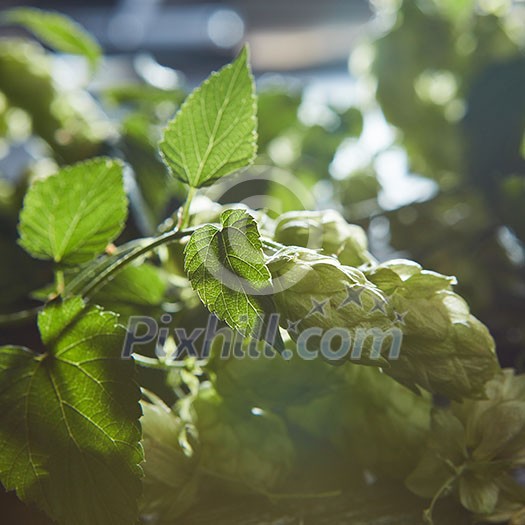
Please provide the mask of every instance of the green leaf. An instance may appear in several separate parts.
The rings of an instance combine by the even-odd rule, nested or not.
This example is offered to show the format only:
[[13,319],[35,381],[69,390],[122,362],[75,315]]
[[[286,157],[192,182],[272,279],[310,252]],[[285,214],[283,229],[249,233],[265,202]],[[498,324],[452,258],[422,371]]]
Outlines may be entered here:
[[416,467],[405,480],[405,484],[410,491],[422,498],[432,499],[447,482],[453,483],[450,467],[435,453],[427,453],[422,455],[421,459]]
[[127,216],[127,201],[123,187],[122,164],[118,161],[105,158],[98,158],[64,168],[57,173],[32,185],[26,195],[19,225],[20,243],[33,257],[44,259],[53,259],[56,263],[77,264],[88,261],[103,251],[107,244],[114,240],[122,230]]
[[148,263],[143,263],[137,266],[127,266],[101,288],[93,297],[93,302],[108,310],[118,312],[123,323],[125,317],[133,315],[152,315],[159,314],[161,304],[165,298],[168,282],[166,277],[160,269]]
[[218,179],[235,171],[251,165],[255,158],[257,149],[256,142],[256,108],[255,87],[248,63],[248,51],[246,46],[237,59],[218,72],[213,74],[198,88],[191,93],[165,131],[160,147],[165,162],[176,178],[195,188],[209,185]]
[[75,298],[63,303],[54,303],[39,315],[39,328],[46,350],[38,355],[23,347],[3,347],[0,352],[0,479],[6,490],[15,490],[22,500],[35,503],[61,525],[133,525],[137,518],[137,503],[141,489],[141,463],[139,390],[133,379],[133,364],[120,358],[124,331],[117,323],[117,316],[95,307],[85,309],[81,298]]
[[510,451],[514,448],[519,449],[525,442],[525,398],[518,399],[510,399],[502,401],[496,405],[491,407],[487,407],[485,412],[480,415],[478,421],[478,432],[482,433],[479,443],[473,453],[473,457],[481,461],[493,458],[499,456],[508,456]]
[[222,227],[209,224],[200,228],[193,233],[185,249],[185,259],[184,266],[193,287],[208,309],[241,333],[251,333],[258,323],[264,321],[265,292],[271,288],[271,275],[265,264],[258,230],[254,218],[242,209],[224,211],[221,216]]
[[494,512],[498,501],[499,493],[499,487],[495,480],[491,479],[485,479],[472,474],[468,473],[460,479],[459,488],[460,501],[465,508],[477,514],[486,515]]
[[41,40],[58,51],[73,54],[83,55],[88,59],[91,69],[95,69],[102,55],[102,51],[99,45],[90,34],[85,31],[81,26],[67,16],[54,12],[46,12],[39,9],[31,8],[18,8],[9,11],[4,18],[7,22],[18,24],[23,26],[32,32]]

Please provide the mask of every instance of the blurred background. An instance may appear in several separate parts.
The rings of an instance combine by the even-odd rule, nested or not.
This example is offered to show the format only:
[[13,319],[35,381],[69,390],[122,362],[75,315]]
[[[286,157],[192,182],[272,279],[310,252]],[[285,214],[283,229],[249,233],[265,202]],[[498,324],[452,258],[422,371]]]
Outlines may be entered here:
[[[26,5],[57,10],[74,18],[97,39],[107,56],[93,76],[83,57],[50,53],[35,40],[20,42],[30,34],[3,23],[0,31],[0,315],[38,304],[36,291],[50,281],[50,268],[13,248],[21,200],[30,179],[52,172],[57,166],[101,154],[124,157],[131,167],[128,183],[133,216],[123,237],[152,234],[182,201],[185,190],[170,180],[155,150],[162,126],[172,117],[189,90],[235,56],[244,42],[249,42],[259,95],[259,159],[244,181],[218,190],[220,202],[239,202],[264,193],[274,214],[304,207],[333,208],[368,231],[372,253],[379,259],[410,257],[430,269],[459,277],[459,291],[495,336],[501,365],[525,368],[525,0],[255,0],[191,2],[150,0],[4,2],[1,9]],[[0,327],[0,344],[16,339],[35,337],[25,329]],[[7,523],[33,523],[17,514]]]
[[73,17],[95,36],[107,53],[112,55],[139,52],[150,52],[164,65],[183,69],[186,74],[207,75],[210,69],[219,66],[245,39],[251,43],[253,67],[259,71],[294,70],[302,68],[344,66],[349,50],[371,14],[371,8],[366,0],[328,0],[324,2],[297,0],[259,2],[255,0],[223,2],[219,1],[137,0],[106,1],[96,0],[91,2],[74,0],[70,1],[3,2],[5,7],[25,5],[57,10]]

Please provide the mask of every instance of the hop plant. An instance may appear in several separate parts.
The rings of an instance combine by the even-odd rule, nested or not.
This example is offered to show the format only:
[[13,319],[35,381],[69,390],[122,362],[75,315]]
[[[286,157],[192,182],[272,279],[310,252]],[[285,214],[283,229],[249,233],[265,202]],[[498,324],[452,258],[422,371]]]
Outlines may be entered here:
[[210,383],[203,383],[196,395],[189,397],[181,402],[180,409],[181,416],[195,428],[201,452],[200,465],[205,472],[214,477],[219,478],[234,490],[251,490],[267,494],[276,489],[289,472],[293,464],[294,456],[294,446],[288,435],[286,427],[281,418],[267,410],[253,406],[240,406],[219,395]]
[[[309,328],[316,327],[326,330],[336,326],[347,329],[353,341],[359,328],[363,333],[374,328],[386,331],[395,326],[386,314],[387,298],[378,287],[371,283],[359,269],[342,265],[335,257],[326,256],[305,248],[289,247],[281,250],[268,261],[268,268],[272,274],[275,293],[274,299],[283,327],[288,329],[292,338],[297,339],[301,332]],[[386,364],[385,360],[380,354],[380,349],[374,348],[371,339],[366,339],[358,355],[351,356],[357,361],[369,364]]]
[[[525,393],[522,379],[500,372],[489,333],[452,289],[454,280],[403,260],[378,265],[368,253],[365,232],[333,211],[288,213],[274,220],[263,211],[215,204],[197,193],[255,162],[257,151],[257,102],[248,48],[189,95],[148,85],[111,90],[133,112],[118,129],[97,109],[85,88],[66,93],[51,76],[51,60],[41,46],[9,40],[0,45],[0,120],[8,146],[32,132],[51,147],[32,172],[47,172],[49,164],[77,162],[33,182],[26,193],[19,219],[19,244],[35,259],[27,268],[43,275],[24,284],[24,269],[3,301],[6,311],[0,321],[16,339],[0,350],[0,483],[28,503],[36,504],[60,525],[127,525],[141,521],[165,524],[189,520],[184,514],[197,500],[213,507],[220,496],[236,501],[247,492],[288,499],[331,494],[368,470],[381,477],[402,477],[420,494],[435,500],[450,490],[479,519],[524,524],[524,489],[515,473],[524,467]],[[85,55],[93,69],[99,59],[99,46],[74,23],[59,15],[23,8],[7,16],[35,33],[45,44],[63,52]],[[197,306],[199,299],[209,312],[228,325],[238,353],[238,337],[248,338],[240,348],[249,359],[206,359],[213,318]],[[320,358],[305,360],[301,344],[309,328],[309,350],[319,350],[326,359],[326,335],[339,335],[347,362],[337,368]],[[6,275],[20,258],[15,245],[15,211],[21,196],[9,183],[4,200],[10,229]],[[117,316],[137,314],[147,305],[163,312],[159,324],[147,319],[147,334],[141,334],[141,318],[126,334]],[[316,146],[323,129],[319,124],[306,133],[303,148],[329,162],[342,137],[331,137],[328,157]],[[137,380],[178,401],[171,409],[146,390],[141,413]],[[181,208],[164,222],[158,235],[153,233],[171,196],[184,196]],[[431,425],[431,392],[459,401],[433,413]],[[90,157],[112,144],[125,156],[122,160]],[[26,305],[29,292],[44,302],[28,310],[12,312],[9,303]],[[271,315],[276,307],[290,339],[284,346]],[[117,238],[128,239],[135,226],[154,235],[116,246]],[[182,104],[163,132],[158,148],[154,148],[163,119]],[[339,131],[356,117],[355,109],[340,115]],[[260,335],[269,341],[257,340],[259,359],[250,360],[250,346]],[[137,180],[131,192],[125,183],[130,166]],[[128,222],[127,196],[138,214]],[[157,370],[134,375],[133,364]],[[29,331],[20,339],[16,325],[22,321]],[[309,167],[297,164],[295,168],[310,180]],[[19,346],[26,339],[35,343],[31,349]],[[289,136],[290,122],[278,132]],[[164,346],[164,358],[151,357]],[[204,333],[201,360],[197,347]],[[270,194],[281,194],[271,183]]]
[[418,385],[433,393],[443,394],[453,399],[460,399],[465,396],[483,396],[484,385],[499,371],[494,342],[487,328],[471,314],[465,301],[451,289],[456,279],[425,270],[419,264],[405,260],[393,260],[366,271],[366,275],[388,298],[389,306],[403,331],[403,343],[398,360],[391,361],[385,372],[404,384],[414,389]]
[[333,389],[327,389],[309,402],[298,400],[286,408],[286,417],[293,423],[317,438],[328,439],[337,450],[350,473],[360,472],[366,470],[374,474],[402,480],[415,467],[418,455],[423,449],[430,425],[431,400],[429,395],[417,395],[376,368],[346,364],[338,369],[341,382],[335,383]]
[[276,223],[274,237],[275,241],[287,245],[294,245],[314,249],[319,249],[324,255],[336,255],[343,264],[351,266],[359,266],[366,263],[370,263],[373,259],[368,250],[368,243],[366,234],[360,226],[347,223],[341,215],[333,209],[325,211],[296,211],[283,214]]
[[525,376],[515,376],[512,370],[505,370],[486,385],[486,400],[466,400],[461,403],[453,403],[448,409],[435,409],[432,418],[432,431],[429,435],[428,445],[416,468],[407,479],[406,484],[417,495],[427,498],[433,498],[430,508],[426,513],[427,521],[432,522],[432,511],[437,499],[451,492],[464,507],[475,514],[480,520],[498,523],[510,521],[512,525],[522,525],[525,514],[525,486],[519,480],[519,474],[525,466]]
[[[275,288],[275,304],[281,316],[282,326],[289,329],[291,337],[297,340],[301,332],[312,327],[318,327],[325,331],[337,326],[348,331],[355,346],[349,358],[356,362],[383,366],[386,373],[415,391],[421,387],[431,392],[457,399],[467,396],[482,396],[485,383],[499,371],[493,340],[486,327],[471,314],[467,304],[451,288],[456,279],[422,269],[420,265],[411,261],[395,260],[361,270],[341,264],[337,259],[306,249],[287,247],[275,254],[268,262]],[[362,340],[359,354],[354,351],[361,334],[372,333],[373,329],[385,335],[380,343],[367,337]],[[392,355],[392,340],[388,336],[396,330],[403,335],[399,353]]]
[[[417,395],[374,367],[358,366],[348,363],[336,368],[320,358],[312,360],[301,359],[297,352],[296,344],[290,339],[285,341],[286,349],[294,354],[287,360],[281,354],[266,355],[261,351],[260,359],[250,359],[250,340],[246,339],[237,356],[222,360],[216,351],[206,369],[216,390],[231,405],[250,407],[257,406],[282,415],[286,423],[296,429],[300,429],[328,449],[335,449],[344,463],[345,476],[360,475],[362,468],[402,480],[416,465],[418,454],[424,444],[430,423],[431,401],[430,395]],[[263,343],[259,342],[256,347],[261,348]]]
[[[264,349],[265,342],[246,339],[237,357],[232,356],[228,359],[219,359],[219,352],[215,352],[206,369],[217,392],[232,403],[237,399],[237,404],[247,404],[251,407],[255,406],[281,413],[288,405],[300,403],[310,404],[316,399],[345,385],[345,377],[340,368],[332,366],[322,359],[308,360],[302,359],[297,354],[296,344],[290,339],[285,339],[285,349],[293,354],[289,360],[278,353],[265,354]],[[259,357],[255,359],[250,358],[250,345],[259,352]]]

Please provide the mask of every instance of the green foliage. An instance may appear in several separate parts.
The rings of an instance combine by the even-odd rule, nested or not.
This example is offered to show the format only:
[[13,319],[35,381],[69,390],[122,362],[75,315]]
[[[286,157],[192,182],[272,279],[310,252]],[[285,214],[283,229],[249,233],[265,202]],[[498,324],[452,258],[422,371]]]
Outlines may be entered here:
[[[251,333],[264,322],[264,293],[268,293],[271,286],[271,276],[265,264],[260,237],[255,220],[245,210],[226,210],[221,215],[221,228],[214,225],[205,225],[197,229],[192,235],[185,249],[185,257],[184,266],[193,288],[210,311],[225,321],[233,328],[247,334]],[[253,293],[262,294],[258,296]]]
[[293,127],[297,120],[297,114],[301,101],[300,93],[295,93],[280,89],[272,88],[268,88],[265,92],[258,94],[258,115],[259,119],[258,128],[258,143],[260,148],[266,147],[271,141],[282,133]]
[[[39,44],[14,39],[0,42],[0,132],[6,149],[34,136],[50,146],[19,183],[0,184],[0,246],[6,285],[3,289],[0,342],[13,343],[0,351],[0,481],[25,501],[37,503],[58,524],[212,523],[276,522],[283,517],[317,523],[420,524],[423,507],[426,521],[460,525],[476,520],[521,522],[525,504],[519,473],[524,467],[524,378],[500,370],[491,333],[471,312],[491,325],[495,339],[520,346],[524,253],[520,238],[523,228],[523,62],[504,16],[487,15],[491,2],[401,1],[397,21],[373,45],[372,68],[356,79],[377,87],[377,99],[346,106],[325,104],[307,119],[309,98],[283,80],[260,92],[258,115],[247,49],[188,96],[176,71],[177,86],[165,90],[149,84],[116,87],[102,95],[120,122],[109,119],[83,87],[66,92],[52,76],[51,57]],[[383,153],[407,155],[410,169],[436,181],[433,198],[387,211],[383,199],[390,189]],[[214,202],[196,190],[214,184],[224,203],[244,200],[240,187],[228,188],[222,177],[253,164],[256,151],[256,123],[259,127],[260,164],[277,167],[286,182],[250,179],[250,189],[268,196],[256,211]],[[323,354],[308,361],[297,341],[308,328],[344,330],[355,341],[370,329],[388,337],[364,339],[360,350],[335,363]],[[145,313],[158,321],[159,339],[144,344],[136,354],[143,396],[141,420],[132,362],[119,359],[125,333],[117,323],[117,313],[123,321]],[[97,59],[84,40],[49,28],[58,19],[26,9],[10,12],[51,46]],[[182,358],[183,332],[194,337],[209,322],[211,312],[224,321],[207,357]],[[370,151],[370,132],[383,116],[400,131],[377,151]],[[122,161],[96,157],[110,148],[129,165],[129,194],[134,216],[127,222]],[[269,313],[281,314],[275,353],[261,339]],[[345,175],[338,153],[345,154],[359,149],[365,161]],[[224,357],[221,348],[231,328],[237,331],[231,355]],[[390,355],[393,332],[402,335],[399,357]],[[320,336],[308,339],[308,350],[320,351]],[[18,220],[20,243],[34,259],[16,247]],[[154,353],[164,343],[165,354],[157,360]],[[509,360],[505,345],[498,357]],[[314,196],[306,206],[303,192]],[[150,237],[136,239],[138,229]],[[122,246],[111,244],[121,234]],[[250,519],[241,509],[250,505]]]
[[455,403],[448,409],[436,409],[433,414],[428,447],[419,464],[407,480],[408,487],[419,496],[438,499],[442,494],[441,489],[444,485],[459,499],[462,505],[482,520],[519,522],[520,509],[525,505],[525,490],[513,476],[513,469],[523,468],[523,455],[525,448],[525,384],[523,376],[515,376],[512,370],[505,370],[486,385],[487,400],[478,401],[466,401]]
[[107,244],[114,240],[122,230],[127,214],[127,200],[124,192],[122,166],[120,162],[104,158],[99,158],[65,168],[46,179],[37,181],[31,186],[24,200],[24,208],[20,218],[20,244],[34,257],[53,260],[57,263],[76,264],[88,261],[103,251]]
[[183,514],[197,501],[200,478],[198,471],[198,459],[187,438],[184,423],[175,413],[158,398],[150,393],[150,402],[142,402],[143,415],[141,421],[143,433],[143,444],[145,457],[143,486],[144,490],[141,509],[142,513],[155,515],[161,523],[172,523],[174,519]]
[[[418,459],[417,451],[422,451],[430,423],[430,396],[415,394],[375,368],[351,365],[336,367],[320,359],[304,361],[297,352],[295,343],[287,340],[286,347],[294,356],[288,360],[278,355],[272,358],[263,355],[258,359],[240,358],[220,359],[218,350],[210,364],[211,380],[217,392],[233,407],[256,407],[282,415],[291,427],[300,429],[309,438],[318,440],[316,447],[327,455],[331,446],[336,450],[338,462],[344,463],[345,477],[359,476],[360,468],[369,468],[375,473],[401,479],[415,467]],[[248,341],[242,351],[249,352]]]
[[294,457],[294,448],[282,419],[276,415],[260,409],[247,407],[236,407],[216,393],[212,386],[205,383],[200,388],[195,397],[187,399],[181,408],[182,416],[196,428],[201,450],[200,463],[205,470],[238,490],[237,484],[264,493],[275,491],[279,484],[290,471]]
[[140,493],[140,463],[142,459],[140,440],[138,388],[134,381],[132,363],[121,359],[123,331],[117,324],[116,315],[93,307],[85,309],[81,299],[75,298],[61,304],[51,304],[40,314],[38,322],[44,347],[36,349],[39,353],[20,347],[4,347],[0,349],[0,414],[1,453],[0,458],[0,480],[8,490],[15,490],[23,501],[35,503],[60,524],[103,525],[109,523],[132,524],[137,516],[137,498]]
[[145,106],[149,109],[155,109],[160,103],[179,104],[183,102],[186,93],[181,89],[164,89],[145,84],[124,84],[117,86],[108,88],[103,94],[104,98],[109,103],[116,106],[126,105],[133,106]]
[[340,461],[344,461],[350,471],[356,473],[363,469],[370,469],[374,474],[402,480],[416,465],[430,427],[430,396],[415,394],[375,368],[349,365],[337,372],[338,376],[331,378],[332,389],[319,389],[316,396],[309,400],[295,399],[286,409],[287,418],[310,434],[321,439],[327,439],[336,449]]
[[164,160],[176,178],[195,188],[209,185],[218,179],[253,163],[256,153],[256,103],[254,82],[248,64],[248,51],[245,47],[237,59],[210,77],[188,97],[175,117],[166,128],[160,147]]
[[119,312],[121,316],[130,315],[154,315],[162,312],[161,305],[166,296],[168,285],[166,276],[154,265],[147,263],[143,263],[139,266],[129,266],[124,269],[112,280],[103,286],[94,296],[94,302],[107,310]]
[[388,122],[399,130],[397,145],[406,152],[411,170],[439,181],[438,193],[435,198],[384,214],[389,221],[392,234],[390,242],[394,249],[403,251],[426,266],[458,277],[461,289],[475,314],[486,321],[497,342],[500,355],[507,356],[505,364],[522,368],[524,337],[511,335],[520,331],[520,321],[514,312],[523,309],[523,299],[517,299],[514,290],[524,285],[521,264],[502,246],[499,228],[512,230],[515,253],[523,253],[524,226],[523,195],[508,189],[524,178],[524,154],[519,151],[525,128],[524,112],[523,13],[514,10],[511,3],[457,2],[404,0],[400,5],[395,22],[372,46],[373,62],[369,81],[377,82],[377,101]]
[[278,412],[291,405],[310,405],[317,398],[329,391],[339,392],[339,388],[345,380],[338,367],[334,367],[320,359],[314,360],[304,360],[298,355],[295,343],[289,339],[285,343],[285,348],[293,353],[292,359],[286,359],[280,355],[270,356],[263,352],[264,342],[256,343],[256,349],[262,353],[259,359],[249,359],[250,345],[254,346],[254,341],[246,338],[242,347],[243,357],[224,359],[220,357],[219,343],[215,348],[211,360],[207,367],[212,383],[218,394],[227,399],[229,403],[249,407],[256,406],[266,410]]
[[102,50],[93,37],[71,19],[58,13],[43,11],[39,9],[29,8],[17,8],[9,11],[3,17],[7,22],[14,23],[24,26],[31,31],[45,43],[59,51],[67,53],[82,55],[86,57],[93,71],[96,67],[101,57]]

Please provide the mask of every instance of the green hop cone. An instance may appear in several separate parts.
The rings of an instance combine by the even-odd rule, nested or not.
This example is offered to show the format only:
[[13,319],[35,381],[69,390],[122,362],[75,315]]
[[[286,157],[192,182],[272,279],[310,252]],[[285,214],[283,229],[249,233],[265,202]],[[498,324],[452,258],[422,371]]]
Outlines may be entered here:
[[351,266],[359,266],[372,261],[372,257],[367,250],[368,246],[366,234],[360,226],[348,224],[340,214],[332,209],[324,211],[296,211],[283,214],[276,223],[274,237],[275,241],[289,246],[293,245],[317,250],[326,255],[336,255],[343,264]]
[[343,379],[343,384],[334,382],[314,399],[309,401],[299,399],[286,408],[286,415],[288,420],[317,438],[328,439],[338,452],[350,475],[366,470],[378,475],[402,480],[416,465],[417,460],[426,440],[430,424],[431,400],[429,395],[424,396],[415,394],[376,368],[347,364],[337,368],[339,381]]
[[250,358],[250,341],[246,340],[236,357],[221,360],[215,352],[206,369],[217,392],[231,403],[243,406],[257,406],[281,414],[291,427],[302,432],[299,443],[312,438],[318,454],[329,456],[329,450],[339,457],[335,466],[344,478],[354,477],[361,480],[364,469],[401,480],[417,465],[418,453],[424,444],[430,423],[431,395],[417,395],[374,367],[358,366],[348,363],[336,368],[322,359],[306,360],[297,355],[296,343],[286,340],[286,349],[292,352],[290,359],[284,359],[279,353],[270,358],[262,352],[262,342],[256,345],[262,355],[257,359]]
[[410,261],[395,260],[361,270],[340,264],[337,259],[304,248],[289,247],[279,250],[267,262],[273,278],[276,306],[281,318],[281,325],[289,331],[292,338],[298,342],[307,329],[321,329],[319,337],[308,337],[309,351],[323,349],[322,336],[333,328],[343,329],[351,338],[351,350],[342,358],[365,364],[383,366],[385,373],[416,392],[420,386],[430,392],[447,396],[452,399],[483,396],[484,384],[500,371],[494,348],[494,342],[486,327],[471,314],[465,301],[450,289],[456,279],[421,269],[420,265]]
[[[395,336],[392,332],[395,326],[387,314],[388,303],[386,297],[379,288],[369,281],[361,271],[355,268],[343,265],[333,257],[322,255],[312,250],[294,247],[289,247],[280,250],[266,262],[273,278],[275,304],[280,315],[281,325],[289,331],[292,338],[300,342],[301,336],[308,329],[320,329],[323,333],[335,327],[344,330],[350,339],[351,350],[342,359],[379,366],[388,364],[384,357],[392,348]],[[311,337],[307,342],[313,344],[313,348],[307,350],[319,350],[319,337]]]
[[[301,359],[297,354],[295,343],[289,339],[285,341],[286,352],[293,354],[289,359],[274,351],[272,356],[263,349],[264,343],[255,341],[246,341],[242,348],[236,351],[236,357],[232,356],[222,360],[216,352],[206,366],[206,371],[217,392],[226,399],[231,409],[236,405],[241,410],[252,407],[257,407],[280,415],[286,424],[294,446],[294,458],[292,469],[279,486],[280,495],[319,494],[339,490],[342,482],[348,480],[350,465],[341,463],[341,454],[328,439],[328,433],[332,427],[321,428],[319,433],[313,432],[287,417],[287,410],[297,406],[310,415],[309,406],[317,414],[315,407],[317,401],[329,392],[333,394],[344,391],[345,384],[344,367],[334,367],[322,359],[308,360]],[[343,409],[344,398],[337,396],[339,410]],[[257,359],[252,358],[254,347],[262,353]],[[361,472],[352,471],[360,478],[362,478]],[[256,346],[250,348],[251,343]]]
[[391,360],[385,372],[412,389],[418,385],[433,393],[441,394],[456,400],[466,397],[483,397],[484,386],[499,370],[493,339],[484,325],[471,314],[465,300],[450,290],[456,279],[424,270],[416,263],[404,260],[393,260],[365,271],[366,277],[372,282],[387,296],[393,319],[403,332],[403,342],[398,360]]
[[[281,413],[288,405],[300,403],[308,404],[325,393],[344,386],[344,375],[339,367],[332,366],[322,359],[310,360],[301,359],[297,354],[295,343],[288,338],[285,342],[285,349],[293,353],[291,359],[286,359],[276,351],[269,354],[264,351],[264,342],[246,339],[237,356],[231,356],[227,359],[220,358],[219,352],[213,352],[212,358],[207,365],[206,369],[217,392],[233,403],[258,407]],[[259,354],[258,358],[251,357],[255,349]]]
[[[189,226],[198,226],[210,223],[220,223],[221,214],[226,211],[232,209],[232,204],[221,205],[213,201],[206,196],[197,194],[193,199],[190,207]],[[274,232],[275,225],[273,220],[262,210],[255,210],[239,203],[234,206],[235,209],[240,209],[244,210],[248,213],[256,220],[258,230],[262,236],[272,237]]]
[[143,435],[143,445],[145,454],[143,488],[143,495],[141,503],[141,513],[146,516],[154,523],[172,523],[174,519],[185,512],[196,502],[200,479],[197,469],[197,458],[186,436],[186,430],[184,422],[161,401],[153,395],[149,394],[151,402],[142,402],[143,416],[141,420]]
[[240,406],[220,396],[210,383],[203,383],[196,395],[183,401],[180,408],[182,417],[195,427],[200,445],[200,465],[206,473],[225,482],[230,489],[236,491],[244,491],[248,490],[265,493],[274,492],[292,468],[294,456],[294,449],[285,425],[280,417],[259,407]]
[[525,487],[519,477],[525,467],[525,376],[515,376],[512,370],[505,370],[486,385],[487,400],[466,400],[461,403],[453,403],[449,409],[436,409],[432,418],[432,428],[426,450],[422,456],[418,465],[406,480],[407,487],[420,497],[433,498],[430,510],[441,495],[452,492],[465,508],[474,513],[479,520],[497,523],[509,521],[513,525],[522,524],[525,513]]

